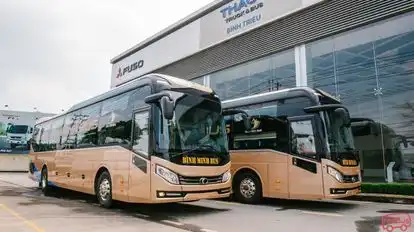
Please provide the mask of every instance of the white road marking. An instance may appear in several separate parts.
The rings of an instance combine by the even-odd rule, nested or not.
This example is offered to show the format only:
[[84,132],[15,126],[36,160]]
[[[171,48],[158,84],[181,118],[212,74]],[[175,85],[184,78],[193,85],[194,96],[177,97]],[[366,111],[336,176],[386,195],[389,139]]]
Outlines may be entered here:
[[177,226],[182,226],[185,224],[178,222],[171,221],[169,220],[162,220],[162,222],[170,224]]
[[244,204],[233,202],[224,201],[210,200],[212,201],[219,204],[234,205],[242,205]]
[[199,231],[208,232],[216,232],[218,231],[207,229],[202,229]]
[[343,215],[335,213],[318,212],[315,211],[301,211],[302,213],[315,215],[326,216],[342,217]]

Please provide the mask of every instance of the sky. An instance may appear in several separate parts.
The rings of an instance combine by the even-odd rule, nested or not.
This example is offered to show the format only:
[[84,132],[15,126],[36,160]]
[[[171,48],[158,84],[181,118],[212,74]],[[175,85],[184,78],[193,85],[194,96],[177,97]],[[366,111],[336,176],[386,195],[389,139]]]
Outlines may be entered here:
[[0,109],[4,109],[24,111],[33,111],[35,108],[41,112],[56,113],[66,110],[72,105],[109,90],[110,86],[111,65],[110,60],[114,57],[213,1],[211,0],[153,0],[149,1],[125,0],[4,0],[0,2]]

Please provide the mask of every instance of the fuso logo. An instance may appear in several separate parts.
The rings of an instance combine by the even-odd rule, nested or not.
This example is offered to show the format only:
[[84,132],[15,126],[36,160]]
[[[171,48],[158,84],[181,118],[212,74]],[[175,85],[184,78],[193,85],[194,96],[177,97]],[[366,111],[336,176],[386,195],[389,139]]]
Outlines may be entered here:
[[136,70],[139,69],[141,69],[144,65],[144,60],[140,60],[136,62],[135,62],[128,66],[123,68],[119,67],[118,70],[118,72],[116,76],[117,79],[120,78],[126,74]]
[[393,214],[389,214],[382,216],[381,221],[381,225],[384,230],[390,232],[396,231],[395,229],[399,229],[398,231],[407,231],[407,230],[411,225],[411,219],[409,214],[405,213],[391,213]]

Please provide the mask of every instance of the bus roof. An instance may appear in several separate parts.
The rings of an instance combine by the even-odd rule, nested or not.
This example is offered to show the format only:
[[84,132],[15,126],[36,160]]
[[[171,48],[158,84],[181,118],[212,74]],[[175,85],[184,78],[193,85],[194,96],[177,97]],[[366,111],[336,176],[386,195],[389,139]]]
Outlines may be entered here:
[[38,124],[49,120],[56,117],[54,116],[46,116],[48,117],[43,117],[38,119],[37,121],[36,119],[35,125],[36,125]]
[[152,83],[153,81],[157,82],[161,82],[165,83],[171,87],[171,89],[180,88],[193,88],[203,92],[209,93],[213,93],[212,89],[194,82],[167,75],[155,73],[151,73],[138,78],[123,84],[108,91],[96,96],[81,102],[74,105],[67,111],[63,113],[50,117],[44,118],[44,120],[39,120],[36,124],[42,123],[69,113],[93,104],[104,100],[118,95],[129,91],[144,85]]
[[223,108],[232,108],[241,106],[254,104],[271,101],[296,97],[304,96],[310,98],[315,104],[319,103],[318,95],[322,95],[328,97],[321,92],[318,91],[318,89],[307,87],[295,87],[291,88],[280,90],[269,92],[253,95],[248,96],[230,100],[222,101]]

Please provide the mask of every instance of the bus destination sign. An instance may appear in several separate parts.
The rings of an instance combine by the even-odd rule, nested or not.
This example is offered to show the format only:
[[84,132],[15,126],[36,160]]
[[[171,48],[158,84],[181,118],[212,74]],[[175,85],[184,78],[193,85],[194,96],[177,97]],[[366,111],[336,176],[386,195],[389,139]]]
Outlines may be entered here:
[[219,163],[219,158],[203,157],[193,157],[185,156],[183,157],[182,158],[182,163],[185,164],[192,164],[197,165],[195,164],[210,165],[218,165]]

